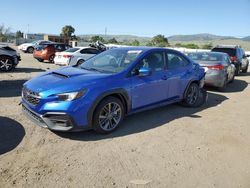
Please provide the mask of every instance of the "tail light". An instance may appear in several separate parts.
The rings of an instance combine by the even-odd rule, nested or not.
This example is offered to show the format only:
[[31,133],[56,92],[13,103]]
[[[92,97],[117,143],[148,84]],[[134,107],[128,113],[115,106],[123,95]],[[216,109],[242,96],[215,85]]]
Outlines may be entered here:
[[70,58],[74,56],[71,55],[63,55],[64,58]]
[[224,66],[222,65],[216,65],[212,66],[207,66],[208,69],[219,70],[223,70],[224,68]]
[[231,56],[230,58],[232,62],[236,62],[237,61],[237,57],[235,56]]

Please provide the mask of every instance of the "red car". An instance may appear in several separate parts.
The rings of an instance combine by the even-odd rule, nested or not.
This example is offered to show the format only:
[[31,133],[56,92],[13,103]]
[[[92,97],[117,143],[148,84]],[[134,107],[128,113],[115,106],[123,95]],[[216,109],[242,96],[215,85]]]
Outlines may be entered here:
[[55,53],[58,52],[64,51],[72,47],[66,44],[60,43],[45,43],[37,46],[36,47],[33,53],[33,57],[39,61],[40,62],[44,62],[42,61],[46,60],[52,63],[54,62]]

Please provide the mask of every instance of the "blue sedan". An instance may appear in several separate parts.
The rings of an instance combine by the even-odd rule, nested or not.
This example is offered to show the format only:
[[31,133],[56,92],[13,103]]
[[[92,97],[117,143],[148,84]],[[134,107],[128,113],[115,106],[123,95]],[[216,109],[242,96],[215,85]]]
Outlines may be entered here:
[[126,115],[172,103],[179,102],[188,107],[196,107],[202,105],[199,99],[201,89],[204,84],[204,78],[205,74],[204,69],[183,54],[174,50],[163,48],[132,47],[128,48],[118,48],[109,50],[96,55],[77,67],[65,67],[47,72],[26,82],[23,87],[22,94],[22,105],[24,113],[32,120],[39,125],[45,128],[56,131],[70,131],[92,129],[100,133],[108,133],[116,129]]

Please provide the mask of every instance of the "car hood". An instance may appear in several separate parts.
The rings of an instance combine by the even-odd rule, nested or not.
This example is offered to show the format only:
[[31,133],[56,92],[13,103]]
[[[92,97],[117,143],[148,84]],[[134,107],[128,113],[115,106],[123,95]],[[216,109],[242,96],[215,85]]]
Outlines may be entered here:
[[47,72],[28,81],[24,84],[24,86],[33,91],[39,93],[42,97],[46,97],[54,94],[67,92],[78,91],[82,89],[85,89],[90,85],[96,84],[98,82],[102,79],[112,76],[112,74],[107,74],[91,71],[86,70],[72,67],[64,67],[62,68]]

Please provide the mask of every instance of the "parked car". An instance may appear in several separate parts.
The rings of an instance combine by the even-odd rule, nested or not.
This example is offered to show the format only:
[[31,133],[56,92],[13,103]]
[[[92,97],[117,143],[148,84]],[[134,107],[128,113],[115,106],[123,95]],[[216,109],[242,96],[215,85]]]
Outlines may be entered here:
[[21,59],[20,54],[14,49],[6,45],[0,45],[0,70],[5,72],[13,70],[18,64]]
[[42,61],[47,60],[52,63],[54,62],[55,53],[58,52],[64,51],[72,47],[66,44],[60,43],[45,43],[37,46],[36,47],[33,53],[33,57],[39,61],[40,62],[44,62]]
[[24,43],[18,46],[18,49],[24,52],[33,53],[34,50],[37,45],[41,45],[47,43],[52,43],[51,41],[43,40],[37,40],[39,41],[34,41],[31,43]]
[[202,88],[204,84],[204,69],[183,54],[174,50],[163,48],[132,47],[128,48],[117,48],[108,50],[97,55],[87,60],[79,66],[75,67],[69,66],[47,72],[26,82],[23,87],[22,92],[22,104],[24,113],[32,120],[41,126],[56,131],[70,131],[92,129],[101,133],[108,133],[116,129],[126,115],[176,102],[182,102],[183,105],[190,107],[196,107],[201,105],[206,94]]
[[223,91],[228,83],[233,81],[235,76],[235,72],[236,68],[235,68],[234,64],[231,63],[230,57],[226,53],[218,52],[198,52],[194,53],[189,53],[188,55],[191,59],[197,63],[198,63],[204,68],[205,68],[206,73],[205,78],[205,84],[211,86],[218,87],[219,90]]
[[82,64],[85,61],[91,57],[101,52],[101,51],[98,50],[94,48],[86,47],[76,47],[74,48],[70,48],[62,52],[56,52],[54,60],[54,63],[58,65],[69,65],[73,66]]
[[249,60],[246,58],[250,56],[249,55],[245,55],[245,53],[243,49],[240,46],[236,45],[219,45],[217,46],[210,51],[217,52],[223,52],[228,54],[229,55],[232,62],[235,65],[236,69],[236,74],[234,75],[239,75],[241,70],[242,70],[243,73],[246,73],[248,69],[249,64]]

